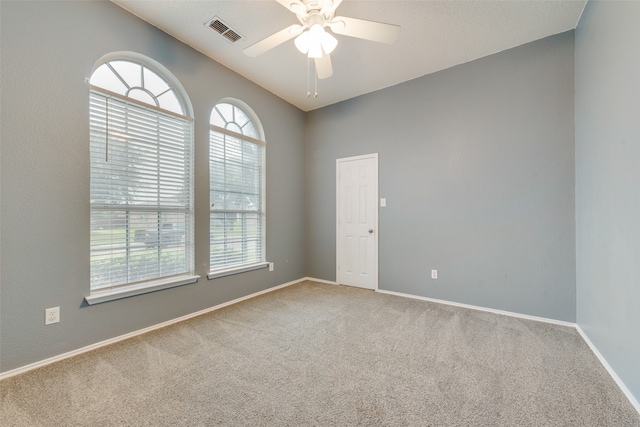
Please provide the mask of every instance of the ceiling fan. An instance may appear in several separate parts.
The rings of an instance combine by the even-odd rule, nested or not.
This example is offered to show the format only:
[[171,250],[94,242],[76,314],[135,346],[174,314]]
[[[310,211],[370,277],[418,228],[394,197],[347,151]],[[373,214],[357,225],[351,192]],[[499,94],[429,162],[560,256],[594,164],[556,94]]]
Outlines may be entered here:
[[314,59],[318,79],[325,79],[332,76],[333,72],[330,54],[337,45],[337,40],[329,32],[325,31],[327,27],[334,33],[388,44],[392,44],[398,38],[401,26],[341,16],[335,16],[335,11],[343,0],[275,0],[295,14],[301,24],[295,24],[283,29],[244,49],[244,53],[251,57],[257,56],[295,37],[295,44],[299,51]]

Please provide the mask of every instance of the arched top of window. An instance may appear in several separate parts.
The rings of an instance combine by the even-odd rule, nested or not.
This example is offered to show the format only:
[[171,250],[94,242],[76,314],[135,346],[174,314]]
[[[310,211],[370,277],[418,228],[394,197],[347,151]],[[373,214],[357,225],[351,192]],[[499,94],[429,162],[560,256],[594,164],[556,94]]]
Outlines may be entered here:
[[264,135],[259,121],[257,117],[250,107],[240,101],[236,100],[226,99],[216,104],[212,110],[210,120],[210,124],[238,134],[264,141]]
[[185,116],[193,117],[186,93],[178,81],[165,67],[149,58],[129,52],[122,52],[108,55],[99,61],[90,78],[90,84],[120,95],[131,98],[143,103]]

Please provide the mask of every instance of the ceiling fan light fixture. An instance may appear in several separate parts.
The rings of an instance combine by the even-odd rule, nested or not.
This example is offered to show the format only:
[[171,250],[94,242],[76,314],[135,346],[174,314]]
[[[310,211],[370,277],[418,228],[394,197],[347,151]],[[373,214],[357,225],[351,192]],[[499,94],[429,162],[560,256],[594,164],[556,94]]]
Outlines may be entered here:
[[321,44],[323,49],[326,54],[328,54],[332,53],[337,46],[338,42],[337,39],[327,32],[323,31],[322,39]]
[[306,54],[308,53],[310,46],[310,36],[308,31],[304,31],[304,32],[299,35],[299,36],[295,38],[294,42],[296,47],[301,53]]
[[318,24],[314,24],[308,31],[305,31],[294,40],[295,45],[300,52],[304,54],[308,54],[308,58],[321,58],[323,53],[330,54],[336,47],[338,42],[337,39],[325,31],[322,26]]
[[318,44],[310,46],[308,53],[308,57],[311,58],[317,59],[318,58],[322,58],[323,52],[320,44]]

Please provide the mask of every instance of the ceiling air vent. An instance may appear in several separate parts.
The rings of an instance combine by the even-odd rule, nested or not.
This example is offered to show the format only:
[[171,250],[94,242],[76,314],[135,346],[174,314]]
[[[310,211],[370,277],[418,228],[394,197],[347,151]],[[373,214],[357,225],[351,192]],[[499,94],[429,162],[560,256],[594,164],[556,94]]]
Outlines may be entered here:
[[218,33],[230,42],[234,43],[244,38],[241,35],[232,29],[225,23],[221,19],[216,16],[207,23],[207,26],[212,29]]

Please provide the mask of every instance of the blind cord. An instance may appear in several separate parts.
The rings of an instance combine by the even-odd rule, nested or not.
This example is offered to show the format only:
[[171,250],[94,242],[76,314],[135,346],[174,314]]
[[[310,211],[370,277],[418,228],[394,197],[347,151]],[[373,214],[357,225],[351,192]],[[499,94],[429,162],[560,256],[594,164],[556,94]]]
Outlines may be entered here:
[[109,98],[107,97],[105,98],[106,110],[106,120],[105,127],[106,125],[105,144],[105,162],[109,161],[108,157],[109,141]]

